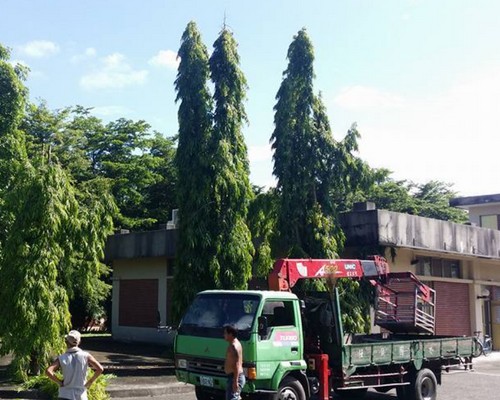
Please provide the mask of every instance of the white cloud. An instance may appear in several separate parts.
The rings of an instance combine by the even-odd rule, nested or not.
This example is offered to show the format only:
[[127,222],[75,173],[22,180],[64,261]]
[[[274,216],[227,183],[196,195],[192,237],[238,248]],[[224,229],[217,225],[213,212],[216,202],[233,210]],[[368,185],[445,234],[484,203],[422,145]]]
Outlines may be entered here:
[[[454,189],[464,195],[500,193],[500,183],[497,176],[500,123],[500,65],[495,65],[458,77],[452,85],[439,93],[430,96],[405,98],[397,93],[388,93],[375,88],[365,88],[364,93],[384,93],[379,104],[361,99],[337,96],[335,100],[336,105],[344,106],[347,114],[354,115],[359,124],[359,129],[362,136],[360,143],[360,156],[368,161],[371,166],[388,168],[393,171],[395,177],[422,183],[432,180],[439,180],[455,184]],[[354,105],[358,106],[355,113],[351,113],[349,108]],[[395,102],[384,101],[388,99],[399,99]]]
[[341,107],[351,109],[387,108],[398,108],[403,106],[404,102],[403,98],[396,94],[385,92],[375,88],[357,85],[355,86],[344,88],[338,96],[334,99],[335,103]]
[[35,41],[31,41],[25,44],[20,46],[17,48],[20,53],[27,56],[36,58],[40,58],[52,55],[58,53],[60,49],[58,45],[53,42],[49,41],[41,40],[37,40]]
[[97,51],[93,47],[89,47],[81,54],[74,55],[71,59],[72,64],[73,63],[78,63],[88,59],[93,58],[97,55]]
[[148,73],[146,70],[134,70],[126,61],[125,56],[119,53],[114,53],[101,60],[101,67],[84,76],[80,80],[80,84],[85,90],[102,89],[107,89],[122,88],[127,86],[138,85],[145,83]]
[[148,64],[158,67],[167,67],[168,69],[172,69],[177,70],[181,59],[177,55],[177,53],[171,50],[161,50],[154,56],[149,60]]

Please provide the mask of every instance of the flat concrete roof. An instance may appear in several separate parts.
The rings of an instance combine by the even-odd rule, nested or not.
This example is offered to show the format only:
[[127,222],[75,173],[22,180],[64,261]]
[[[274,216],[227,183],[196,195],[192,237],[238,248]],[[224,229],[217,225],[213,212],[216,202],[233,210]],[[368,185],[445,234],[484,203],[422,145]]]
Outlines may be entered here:
[[500,194],[492,194],[490,195],[484,195],[464,197],[460,197],[454,198],[449,201],[450,206],[461,208],[468,208],[468,206],[477,205],[484,205],[488,204],[489,205],[497,203],[500,204]]

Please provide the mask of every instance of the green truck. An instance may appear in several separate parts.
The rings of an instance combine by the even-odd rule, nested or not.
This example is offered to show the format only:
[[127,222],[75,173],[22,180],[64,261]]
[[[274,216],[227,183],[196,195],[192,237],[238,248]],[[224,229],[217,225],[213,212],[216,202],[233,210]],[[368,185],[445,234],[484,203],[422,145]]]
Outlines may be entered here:
[[[436,293],[410,273],[390,273],[386,261],[379,256],[369,260],[300,260],[282,259],[277,261],[269,278],[269,290],[224,291],[220,290],[204,291],[198,294],[184,316],[178,328],[174,346],[177,380],[195,385],[197,400],[224,399],[226,379],[224,372],[224,358],[227,345],[223,338],[223,326],[229,323],[237,327],[244,357],[243,366],[247,381],[242,393],[243,398],[282,400],[327,400],[336,396],[342,398],[361,398],[370,387],[381,393],[395,388],[399,400],[433,400],[437,398],[437,387],[441,382],[441,374],[452,366],[464,365],[470,367],[474,356],[479,355],[480,349],[474,337],[447,337],[434,335],[434,315]],[[336,283],[338,278],[366,279],[373,285],[375,292],[375,324],[381,328],[381,334],[354,334],[344,332]],[[293,293],[297,280],[323,278],[330,291]]]

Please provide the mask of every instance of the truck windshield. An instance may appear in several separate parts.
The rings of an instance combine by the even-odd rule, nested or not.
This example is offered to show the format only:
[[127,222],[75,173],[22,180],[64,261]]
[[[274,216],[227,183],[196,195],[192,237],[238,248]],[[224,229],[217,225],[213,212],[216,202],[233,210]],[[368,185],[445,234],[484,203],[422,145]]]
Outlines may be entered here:
[[260,301],[259,297],[254,295],[221,293],[216,293],[212,294],[200,294],[195,299],[184,316],[178,329],[178,333],[196,336],[211,337],[222,337],[223,331],[223,327],[228,324],[234,325],[238,330],[240,339],[245,340],[249,339],[257,308]]

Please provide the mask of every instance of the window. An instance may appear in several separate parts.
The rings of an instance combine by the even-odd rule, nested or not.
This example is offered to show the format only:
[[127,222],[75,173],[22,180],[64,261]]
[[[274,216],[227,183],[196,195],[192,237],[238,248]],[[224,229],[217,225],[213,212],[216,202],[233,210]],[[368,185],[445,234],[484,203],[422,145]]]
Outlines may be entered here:
[[267,301],[264,305],[263,311],[262,315],[268,317],[268,326],[295,326],[294,310],[292,301]]
[[481,216],[480,217],[480,226],[484,228],[495,229],[500,229],[500,215],[483,215]]
[[419,258],[416,271],[418,275],[430,276],[459,279],[461,277],[460,268],[460,261],[456,260],[436,258]]

